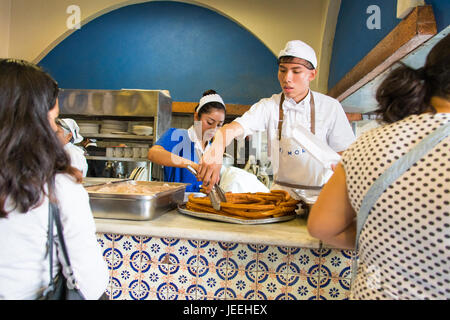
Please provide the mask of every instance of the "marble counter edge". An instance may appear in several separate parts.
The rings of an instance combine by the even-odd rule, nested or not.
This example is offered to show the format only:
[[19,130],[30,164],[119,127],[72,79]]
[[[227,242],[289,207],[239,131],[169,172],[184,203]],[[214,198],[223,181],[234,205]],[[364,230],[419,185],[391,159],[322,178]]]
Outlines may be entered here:
[[176,210],[172,210],[153,220],[145,221],[120,220],[95,218],[96,228],[97,233],[115,234],[172,238],[240,243],[270,245],[292,247],[302,247],[316,249],[320,248],[320,241],[310,236],[306,228],[306,222],[303,218],[298,218],[285,222],[280,222],[271,224],[255,225],[243,225],[212,221],[183,215],[179,214]]

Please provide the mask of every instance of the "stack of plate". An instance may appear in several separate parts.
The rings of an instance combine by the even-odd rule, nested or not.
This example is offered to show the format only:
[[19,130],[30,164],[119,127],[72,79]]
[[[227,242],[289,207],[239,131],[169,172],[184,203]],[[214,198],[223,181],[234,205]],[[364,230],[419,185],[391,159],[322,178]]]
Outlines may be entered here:
[[104,134],[110,133],[114,133],[118,132],[119,133],[124,132],[126,133],[128,126],[127,122],[114,120],[103,120],[101,126],[100,133],[106,133]]
[[135,135],[148,136],[153,134],[153,127],[141,125],[133,125],[132,127],[132,131]]
[[141,166],[142,167],[136,167],[132,172],[128,178],[136,181],[146,181],[147,171],[147,169],[146,168]]
[[88,122],[78,122],[78,125],[80,129],[80,133],[81,135],[98,134],[99,132],[99,130],[100,124],[96,123]]

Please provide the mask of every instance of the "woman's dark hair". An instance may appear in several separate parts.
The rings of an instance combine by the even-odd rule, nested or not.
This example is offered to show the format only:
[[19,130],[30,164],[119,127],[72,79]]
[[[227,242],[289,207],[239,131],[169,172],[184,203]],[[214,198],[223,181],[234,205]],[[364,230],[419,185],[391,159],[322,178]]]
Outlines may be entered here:
[[[0,201],[0,218],[5,218],[11,210],[15,210],[24,213],[41,204],[46,193],[54,203],[55,173],[68,173],[81,183],[81,176],[76,169],[70,166],[70,159],[64,150],[62,144],[58,139],[49,122],[48,113],[55,105],[58,93],[58,84],[38,66],[22,60],[0,59]],[[45,190],[48,185],[48,194]]]
[[402,63],[399,67],[392,71],[381,84],[376,93],[376,98],[380,107],[375,112],[384,122],[391,123],[402,119],[410,115],[423,113],[428,111],[435,112],[437,111],[430,105],[430,101],[433,96],[449,99],[450,95],[450,33],[437,43],[430,52],[427,57],[424,68],[416,69],[409,67]]
[[[202,114],[207,114],[211,113],[212,109],[216,109],[223,110],[226,116],[226,109],[224,105],[222,103],[218,102],[209,102],[202,106],[202,107],[198,112],[198,117],[201,118]],[[205,91],[202,96],[203,97],[208,95],[217,94],[217,92],[211,89],[206,91]],[[198,110],[199,105],[197,105],[195,109],[196,110]]]

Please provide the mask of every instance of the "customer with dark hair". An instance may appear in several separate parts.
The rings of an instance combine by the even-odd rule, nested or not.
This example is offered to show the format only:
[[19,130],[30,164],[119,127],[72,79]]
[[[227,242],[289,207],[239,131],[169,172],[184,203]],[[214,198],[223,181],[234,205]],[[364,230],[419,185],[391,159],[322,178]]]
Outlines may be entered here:
[[197,170],[199,159],[210,146],[211,140],[214,136],[217,130],[223,125],[226,114],[226,107],[224,102],[220,95],[214,90],[209,90],[204,92],[202,97],[194,112],[194,125],[187,130],[174,128],[167,130],[148,152],[148,159],[155,163],[164,166],[164,180],[170,182],[179,182],[190,183],[185,190],[189,192],[199,192],[201,183],[187,168],[188,164]]
[[[64,230],[63,234],[75,277],[84,296],[88,299],[98,299],[105,291],[108,281],[108,271],[95,235],[95,226],[87,193],[81,185],[81,172],[70,166],[70,160],[56,134],[57,126],[55,122],[59,114],[58,99],[58,85],[50,76],[38,67],[25,61],[6,59],[0,59],[0,229],[0,299],[36,299],[41,297],[49,282],[49,259],[46,246],[47,242],[49,201],[58,205]],[[59,269],[58,258],[54,257],[54,275]],[[67,273],[66,267],[62,272]]]
[[[449,269],[450,259],[450,190],[450,140],[448,133],[450,118],[450,34],[435,45],[427,57],[424,67],[416,70],[404,65],[391,72],[378,89],[376,95],[379,105],[378,113],[385,125],[364,133],[344,154],[332,177],[323,189],[311,211],[308,221],[308,229],[311,235],[340,248],[353,248],[357,242],[359,261],[356,276],[351,287],[351,298],[356,299],[450,299]],[[444,131],[434,143],[424,147],[424,142]],[[419,154],[418,161],[407,159],[415,153]],[[410,161],[407,166],[402,167],[406,160]]]

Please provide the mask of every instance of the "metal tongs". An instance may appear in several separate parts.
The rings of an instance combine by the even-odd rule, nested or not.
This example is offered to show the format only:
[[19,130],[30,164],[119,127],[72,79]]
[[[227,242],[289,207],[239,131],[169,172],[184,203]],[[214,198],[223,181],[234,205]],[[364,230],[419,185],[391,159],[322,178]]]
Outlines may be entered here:
[[[227,202],[224,190],[216,183],[213,187],[211,191],[208,195],[210,199],[212,206],[215,210],[219,211],[221,207],[221,202]],[[187,169],[196,176],[197,176],[197,172],[192,166],[188,165]]]

